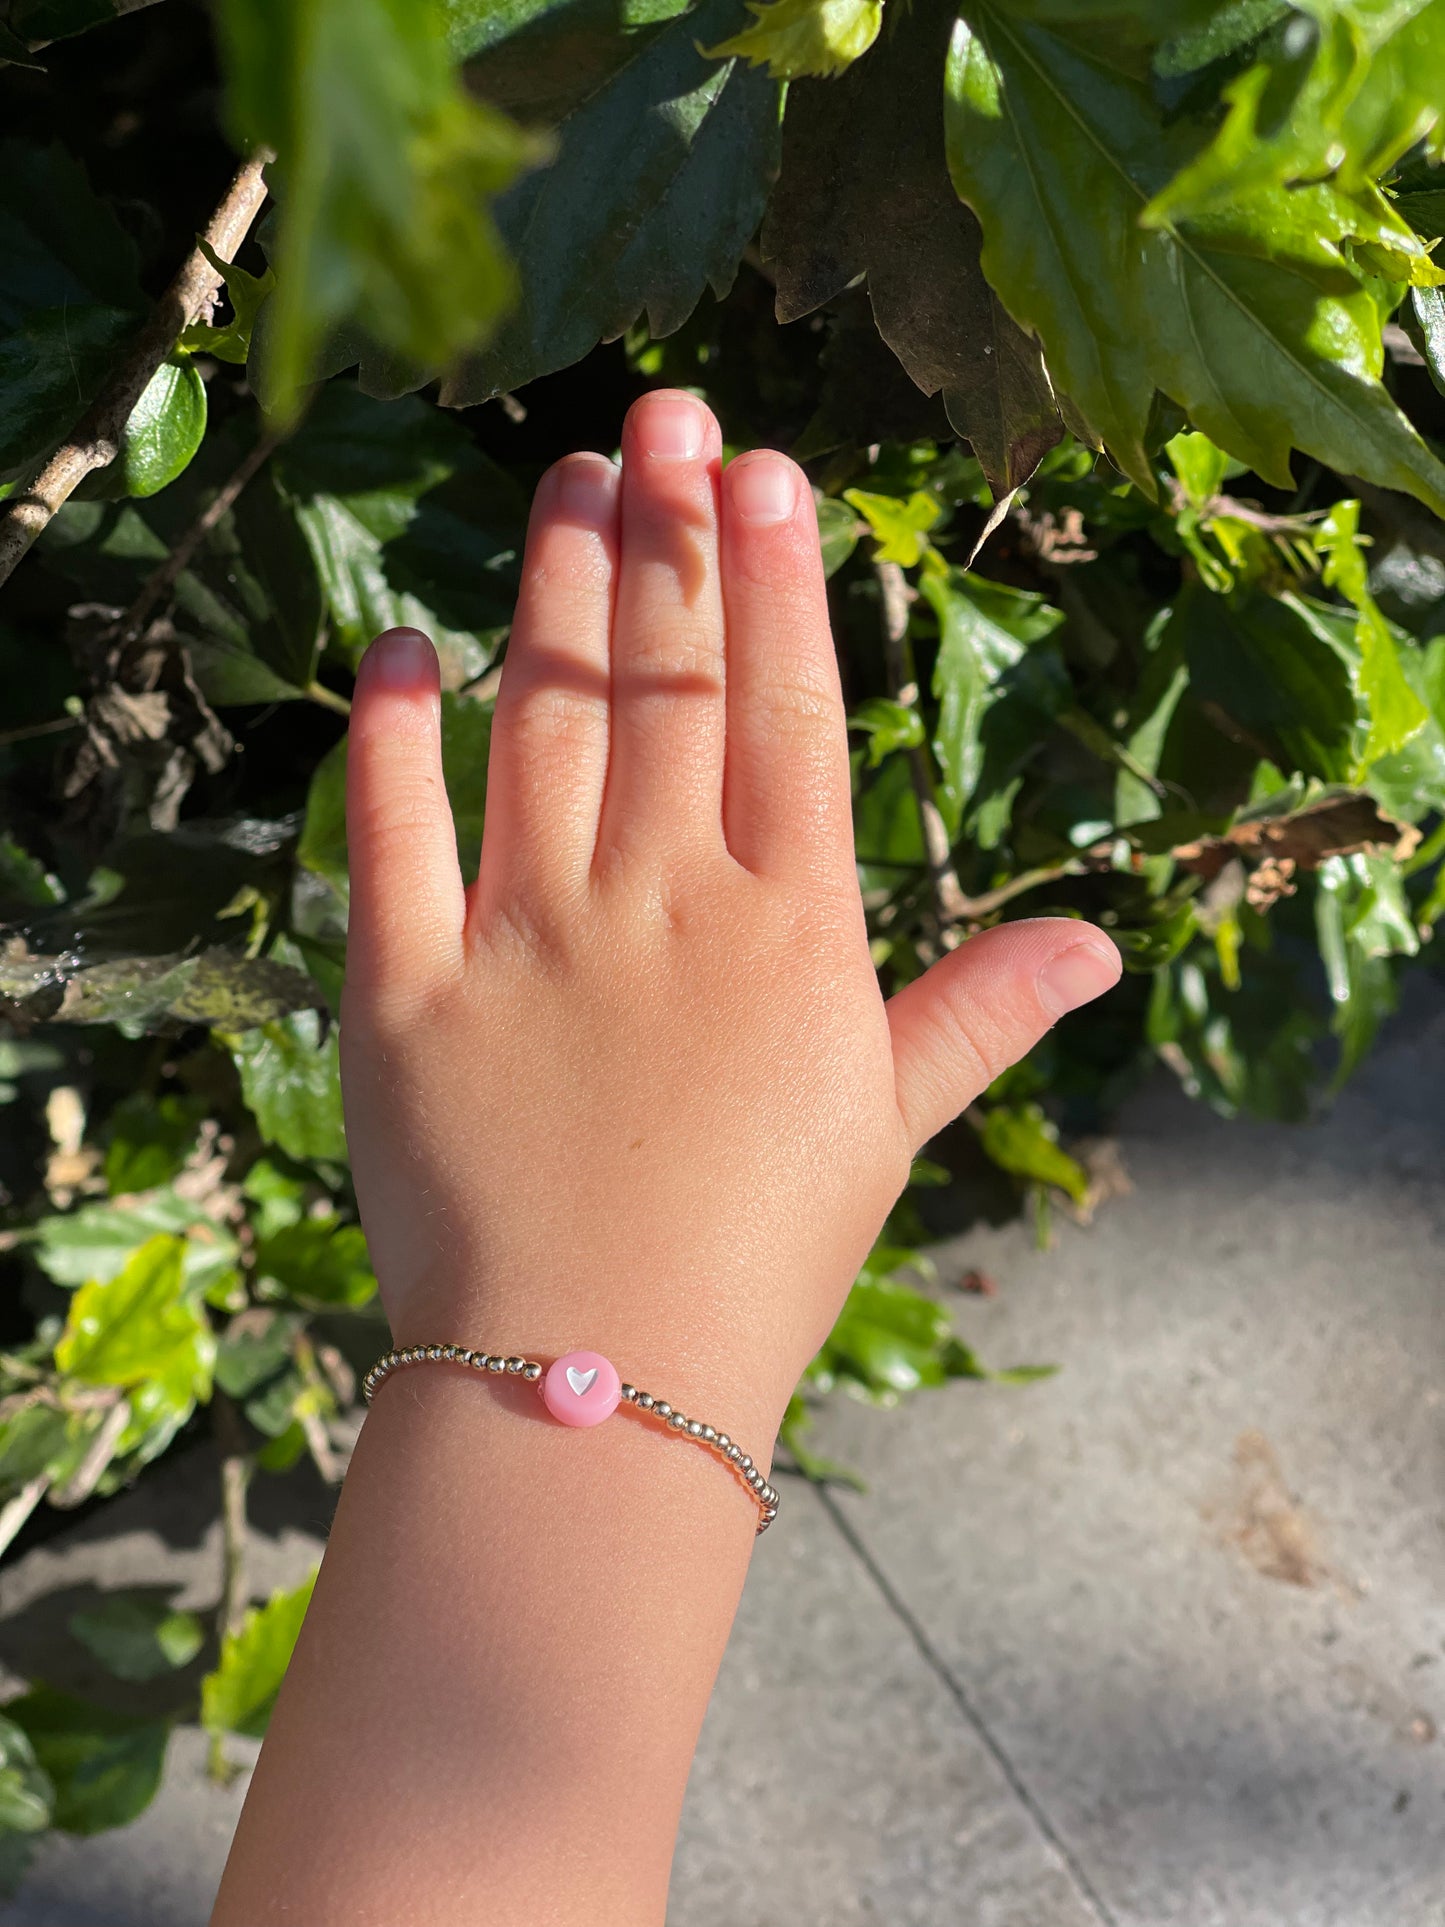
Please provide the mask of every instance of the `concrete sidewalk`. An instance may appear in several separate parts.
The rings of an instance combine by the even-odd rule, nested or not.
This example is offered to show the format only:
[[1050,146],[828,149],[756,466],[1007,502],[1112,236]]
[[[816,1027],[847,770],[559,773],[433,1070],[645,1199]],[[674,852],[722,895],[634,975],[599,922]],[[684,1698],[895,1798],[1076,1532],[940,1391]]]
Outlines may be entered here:
[[[1002,1282],[997,1300],[954,1299],[963,1331],[990,1362],[1058,1361],[1060,1376],[1021,1390],[961,1384],[890,1414],[839,1403],[819,1423],[818,1446],[862,1469],[872,1493],[819,1495],[789,1481],[780,1526],[761,1543],[690,1787],[669,1918],[682,1927],[1388,1927],[1445,1927],[1445,1289],[1445,998],[1422,985],[1392,1039],[1325,1122],[1302,1130],[1220,1123],[1159,1082],[1128,1110],[1122,1148],[1137,1189],[1039,1255],[1019,1228],[975,1232],[940,1253],[945,1278],[977,1265]],[[7,1920],[19,1927],[203,1927],[241,1795],[206,1784],[198,1735],[180,1734],[162,1797],[131,1830],[86,1841],[50,1840]],[[174,1578],[207,1604],[216,1567],[192,1473],[118,1500],[108,1521],[33,1553],[4,1577],[2,1649],[32,1665],[64,1617],[51,1595]],[[269,1520],[256,1563],[258,1589],[296,1578],[316,1555],[325,1503],[318,1491]]]

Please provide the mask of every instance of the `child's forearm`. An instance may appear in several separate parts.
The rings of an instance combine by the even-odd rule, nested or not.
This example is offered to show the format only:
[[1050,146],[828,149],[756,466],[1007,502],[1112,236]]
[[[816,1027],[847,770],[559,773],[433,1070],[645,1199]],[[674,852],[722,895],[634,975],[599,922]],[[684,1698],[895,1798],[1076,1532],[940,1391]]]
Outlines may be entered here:
[[[623,1411],[593,1430],[568,1430],[544,1418],[533,1389],[432,1363],[401,1373],[378,1392],[350,1469],[314,1599],[246,1804],[214,1918],[215,1927],[303,1921],[309,1927],[524,1921],[537,1927],[638,1927],[662,1922],[674,1836],[692,1752],[744,1579],[758,1516],[748,1494],[714,1457]],[[778,1414],[759,1405],[751,1450],[764,1468]],[[733,1394],[726,1421],[748,1437]]]

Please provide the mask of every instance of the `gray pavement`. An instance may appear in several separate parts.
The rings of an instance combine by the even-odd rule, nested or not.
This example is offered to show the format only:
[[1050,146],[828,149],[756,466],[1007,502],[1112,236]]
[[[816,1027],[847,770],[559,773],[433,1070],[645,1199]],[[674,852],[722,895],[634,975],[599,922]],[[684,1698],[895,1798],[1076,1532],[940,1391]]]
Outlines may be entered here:
[[[1020,1226],[971,1232],[939,1252],[945,1280],[977,1265],[1001,1282],[996,1300],[951,1297],[965,1333],[993,1363],[1053,1360],[1060,1376],[1022,1390],[962,1384],[886,1414],[839,1402],[819,1422],[817,1444],[863,1470],[871,1493],[818,1495],[789,1481],[780,1525],[760,1545],[690,1787],[669,1918],[683,1927],[1407,1927],[1445,1927],[1445,1293],[1445,998],[1422,983],[1383,1051],[1322,1123],[1299,1129],[1218,1122],[1159,1081],[1128,1108],[1121,1143],[1136,1189],[1038,1254]],[[5,1920],[17,1927],[202,1927],[243,1789],[208,1785],[198,1735],[178,1734],[163,1795],[132,1829],[86,1841],[50,1840]],[[110,1519],[28,1555],[0,1586],[0,1649],[11,1664],[36,1665],[86,1588],[173,1581],[203,1604],[214,1594],[215,1555],[193,1466],[115,1503]],[[266,1519],[257,1560],[258,1589],[300,1576],[325,1529],[325,1494],[300,1486]]]

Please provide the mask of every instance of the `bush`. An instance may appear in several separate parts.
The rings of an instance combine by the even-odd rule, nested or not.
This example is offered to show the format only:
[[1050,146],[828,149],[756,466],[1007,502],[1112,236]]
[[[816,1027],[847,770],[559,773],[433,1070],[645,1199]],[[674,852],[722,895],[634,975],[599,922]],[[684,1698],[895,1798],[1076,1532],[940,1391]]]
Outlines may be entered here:
[[[1125,950],[1127,985],[1088,1023],[1067,1025],[984,1097],[949,1152],[996,1171],[1046,1222],[1050,1199],[1087,1214],[1096,1187],[1074,1148],[1156,1058],[1216,1108],[1299,1118],[1359,1062],[1445,899],[1445,466],[1445,272],[1439,268],[1445,1],[1222,5],[1185,0],[890,0],[666,0],[640,8],[482,0],[218,0],[213,19],[177,0],[0,0],[8,137],[0,149],[0,669],[9,698],[0,743],[0,1076],[7,1295],[0,1358],[0,1541],[26,1543],[209,1426],[219,1444],[227,1565],[204,1621],[151,1594],[119,1595],[72,1631],[135,1695],[97,1706],[38,1683],[0,1716],[0,1869],[13,1878],[38,1831],[122,1825],[152,1797],[170,1724],[199,1716],[215,1740],[263,1728],[309,1589],[251,1608],[244,1564],[246,1485],[309,1458],[331,1480],[343,1463],[336,1423],[385,1335],[345,1164],[334,1019],[344,962],[348,872],[341,804],[348,688],[369,636],[399,620],[427,628],[443,659],[446,770],[464,862],[479,849],[490,717],[531,484],[573,446],[611,446],[626,401],[659,380],[704,392],[735,448],[785,445],[813,475],[852,730],[859,874],[885,990],[988,922],[1037,913],[1097,918]],[[917,1209],[899,1206],[789,1415],[785,1441],[808,1473],[805,1397],[840,1383],[878,1400],[987,1370],[907,1276],[926,1269]]]

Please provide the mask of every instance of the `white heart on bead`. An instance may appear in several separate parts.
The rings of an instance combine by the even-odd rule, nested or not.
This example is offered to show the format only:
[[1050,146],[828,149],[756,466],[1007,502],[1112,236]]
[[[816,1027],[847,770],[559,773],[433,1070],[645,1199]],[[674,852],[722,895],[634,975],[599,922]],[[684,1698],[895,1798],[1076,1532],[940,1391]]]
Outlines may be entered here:
[[588,1391],[598,1376],[598,1368],[594,1367],[586,1371],[580,1371],[573,1367],[567,1367],[566,1378],[573,1392],[580,1397]]

